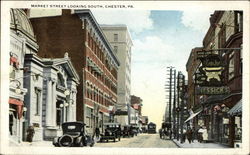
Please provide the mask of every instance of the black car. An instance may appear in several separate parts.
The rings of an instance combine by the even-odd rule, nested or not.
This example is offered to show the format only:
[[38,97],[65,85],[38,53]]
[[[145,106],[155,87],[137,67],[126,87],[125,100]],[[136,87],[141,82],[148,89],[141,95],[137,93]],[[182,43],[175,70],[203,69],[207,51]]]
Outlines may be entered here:
[[75,147],[90,146],[90,147],[94,146],[94,142],[93,137],[85,133],[85,124],[81,122],[66,122],[62,124],[63,135],[60,137],[58,137],[54,138],[53,143],[54,146],[59,147]]
[[105,130],[104,134],[101,134],[100,142],[106,141],[107,143],[109,140],[113,140],[113,142],[117,142],[116,141],[117,138],[119,142],[120,141],[121,133],[121,125],[118,123],[105,123],[103,124],[105,129]]
[[134,133],[135,134],[132,126],[128,125],[127,125],[123,126],[123,128],[122,133],[123,137],[129,137],[127,138],[134,137]]
[[156,124],[151,122],[148,124],[148,132],[149,134],[153,134],[156,133]]

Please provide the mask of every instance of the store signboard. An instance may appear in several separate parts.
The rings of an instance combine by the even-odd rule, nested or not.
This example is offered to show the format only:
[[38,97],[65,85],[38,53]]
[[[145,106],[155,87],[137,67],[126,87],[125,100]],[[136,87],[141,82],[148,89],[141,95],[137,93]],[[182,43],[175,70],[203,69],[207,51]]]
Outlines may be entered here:
[[196,87],[196,94],[199,95],[216,95],[229,94],[230,92],[230,88],[227,86],[221,86],[219,87]]

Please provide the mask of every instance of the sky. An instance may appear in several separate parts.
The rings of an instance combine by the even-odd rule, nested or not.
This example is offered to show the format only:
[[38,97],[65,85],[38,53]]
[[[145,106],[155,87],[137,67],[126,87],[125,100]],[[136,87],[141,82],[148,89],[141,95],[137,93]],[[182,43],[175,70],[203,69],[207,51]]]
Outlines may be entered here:
[[186,75],[187,75],[185,66],[192,48],[202,46],[202,41],[209,27],[209,18],[213,11],[202,11],[196,10],[195,12],[191,10],[183,11],[152,10],[128,11],[128,10],[116,12],[118,11],[94,10],[93,13],[99,24],[126,24],[129,28],[133,42],[132,53],[131,76],[131,91],[133,95],[138,96],[143,99],[142,115],[149,116],[149,121],[156,123],[158,128],[160,128],[167,103],[166,94],[164,87],[166,83],[167,73],[167,66],[171,66],[175,67],[176,71],[180,71]]
[[[157,124],[157,128],[160,128],[167,103],[166,95],[167,94],[164,89],[164,85],[166,84],[167,72],[167,66],[171,66],[175,67],[176,71],[180,71],[186,75],[187,75],[185,66],[192,48],[198,47],[202,47],[202,41],[209,27],[209,18],[213,11],[209,10],[203,11],[198,9],[192,10],[191,9],[183,11],[179,10],[104,10],[96,9],[98,10],[91,10],[94,16],[99,24],[124,24],[128,26],[133,43],[132,51],[131,76],[131,94],[137,96],[143,100],[142,115],[149,117],[149,122],[153,122]],[[39,13],[51,15],[52,14],[60,14],[60,11],[52,10],[46,10],[46,13],[42,12],[40,11],[35,13],[31,12],[31,16],[41,16]]]

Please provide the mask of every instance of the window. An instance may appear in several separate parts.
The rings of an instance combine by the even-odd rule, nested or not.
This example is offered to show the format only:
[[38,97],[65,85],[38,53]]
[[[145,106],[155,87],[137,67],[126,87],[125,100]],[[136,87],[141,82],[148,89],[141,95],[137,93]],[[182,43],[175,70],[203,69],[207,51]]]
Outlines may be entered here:
[[229,75],[228,76],[228,80],[231,80],[234,76],[234,52],[232,52],[229,56],[229,66],[228,71]]
[[40,109],[41,95],[41,90],[37,88],[35,88],[35,92],[36,102],[35,107],[36,111],[35,109],[36,113],[34,114],[39,115],[40,115]]
[[56,125],[59,126],[61,125],[62,117],[62,110],[60,106],[60,104],[64,104],[60,101],[57,101],[56,104]]
[[225,45],[226,39],[226,26],[222,24],[222,27],[218,35],[218,44],[219,48],[221,48]]
[[114,41],[118,41],[118,34],[114,34]]
[[118,46],[114,46],[114,51],[117,55],[118,50]]
[[235,11],[235,32],[242,32],[243,30],[243,12],[241,11]]

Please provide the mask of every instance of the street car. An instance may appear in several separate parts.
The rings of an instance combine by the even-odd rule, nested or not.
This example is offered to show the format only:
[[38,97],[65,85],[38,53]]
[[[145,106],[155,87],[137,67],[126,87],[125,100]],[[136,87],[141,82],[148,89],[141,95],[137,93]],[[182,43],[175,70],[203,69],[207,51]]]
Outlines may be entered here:
[[94,145],[94,139],[89,135],[85,132],[85,124],[81,122],[66,122],[62,124],[62,128],[63,134],[62,136],[54,138],[53,143],[54,146],[59,147],[79,147],[88,146],[93,147]]
[[103,124],[105,129],[105,130],[104,134],[100,134],[101,138],[100,137],[100,142],[106,141],[107,143],[109,140],[113,140],[113,142],[117,142],[116,141],[117,138],[119,142],[120,141],[121,135],[121,124],[117,123],[105,123]]
[[148,124],[148,132],[149,134],[154,133],[152,134],[156,133],[156,124],[151,122]]

